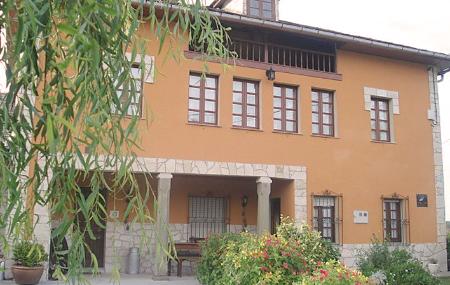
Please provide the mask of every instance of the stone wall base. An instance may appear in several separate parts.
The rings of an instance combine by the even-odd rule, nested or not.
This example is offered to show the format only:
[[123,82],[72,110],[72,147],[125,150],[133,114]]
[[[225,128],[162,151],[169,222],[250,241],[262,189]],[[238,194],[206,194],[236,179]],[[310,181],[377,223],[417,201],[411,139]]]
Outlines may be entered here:
[[[430,262],[430,259],[436,259],[440,266],[440,271],[447,272],[447,263],[446,244],[438,243],[412,243],[414,244],[396,245],[389,246],[390,249],[399,248],[403,248],[411,252],[413,256],[420,260],[425,266]],[[357,263],[357,257],[359,253],[363,250],[367,250],[370,246],[370,244],[345,244],[339,247],[341,254],[341,258],[344,263],[349,267],[356,267]]]

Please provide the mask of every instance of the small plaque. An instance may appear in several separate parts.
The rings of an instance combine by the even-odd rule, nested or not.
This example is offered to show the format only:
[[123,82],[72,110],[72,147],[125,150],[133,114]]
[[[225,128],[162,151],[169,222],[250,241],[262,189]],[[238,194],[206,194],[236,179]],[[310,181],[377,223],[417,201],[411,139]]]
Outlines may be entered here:
[[119,211],[115,210],[111,210],[113,211],[110,211],[110,217],[113,218],[117,218],[115,219],[119,218]]
[[354,219],[354,223],[357,224],[368,224],[368,220],[369,216],[368,215],[368,211],[356,210],[353,213]]
[[425,194],[418,194],[416,195],[417,201],[417,207],[428,207],[428,196]]

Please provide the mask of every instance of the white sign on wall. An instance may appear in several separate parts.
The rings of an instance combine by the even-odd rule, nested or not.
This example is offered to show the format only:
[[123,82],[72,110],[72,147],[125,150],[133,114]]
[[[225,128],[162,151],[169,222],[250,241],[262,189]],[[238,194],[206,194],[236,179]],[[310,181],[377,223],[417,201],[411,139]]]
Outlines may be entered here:
[[369,216],[368,215],[368,211],[356,210],[353,212],[354,222],[356,224],[368,224],[368,220]]

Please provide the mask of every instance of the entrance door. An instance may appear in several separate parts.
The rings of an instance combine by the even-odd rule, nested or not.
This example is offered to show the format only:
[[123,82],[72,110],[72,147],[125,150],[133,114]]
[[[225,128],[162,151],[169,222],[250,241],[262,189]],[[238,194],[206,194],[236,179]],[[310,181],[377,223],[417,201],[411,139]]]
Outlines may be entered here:
[[[95,239],[91,239],[87,231],[84,236],[84,240],[86,244],[92,252],[96,256],[99,268],[104,268],[105,244],[105,236],[106,232],[105,229],[96,224],[92,219],[90,224]],[[92,263],[91,252],[85,248],[85,256],[84,267],[88,268],[92,267]],[[79,214],[78,217],[81,230],[83,232],[86,228],[87,222],[82,214]],[[80,187],[81,191],[86,199],[92,190],[88,187]],[[106,226],[106,217],[104,216],[100,219]],[[103,196],[106,199],[106,191],[102,190],[101,192]],[[103,206],[106,209],[106,201],[105,202]]]
[[270,205],[271,225],[271,234],[276,234],[276,230],[279,225],[280,225],[281,221],[281,202],[280,198],[274,198],[270,199]]

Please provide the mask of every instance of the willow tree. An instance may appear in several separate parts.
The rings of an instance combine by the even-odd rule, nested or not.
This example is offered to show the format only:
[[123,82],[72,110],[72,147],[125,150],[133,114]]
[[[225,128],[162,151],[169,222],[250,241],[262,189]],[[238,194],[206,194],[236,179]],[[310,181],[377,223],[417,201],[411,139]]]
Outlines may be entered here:
[[[0,25],[6,33],[7,45],[0,52],[7,67],[6,71],[8,88],[0,112],[0,198],[3,205],[0,226],[6,234],[3,238],[3,246],[13,239],[34,238],[33,231],[39,219],[33,214],[36,207],[47,208],[52,217],[57,217],[58,221],[51,237],[59,244],[63,236],[70,236],[67,280],[79,282],[86,251],[91,252],[84,242],[83,235],[94,237],[89,222],[86,228],[79,226],[80,220],[91,221],[104,228],[106,209],[102,206],[106,196],[99,190],[107,187],[106,195],[121,191],[123,185],[131,185],[131,191],[127,192],[129,204],[124,215],[134,214],[134,223],[147,223],[152,219],[145,202],[152,194],[140,192],[130,166],[138,164],[134,151],[139,148],[138,119],[136,114],[129,118],[126,111],[129,105],[137,96],[135,82],[131,76],[131,62],[140,54],[144,55],[149,40],[139,37],[137,32],[145,22],[157,39],[161,56],[181,57],[180,46],[188,42],[206,55],[227,61],[234,55],[227,49],[228,43],[227,29],[222,26],[218,19],[202,6],[200,0],[193,1],[145,0],[138,1],[124,0],[3,0],[1,4]],[[77,185],[77,180],[85,178],[88,174],[91,191],[86,197]],[[111,184],[106,183],[104,173],[108,169],[115,169]],[[117,92],[118,87],[128,90],[127,100],[118,97]],[[94,271],[97,267],[96,258],[92,256]],[[131,60],[126,57],[126,52],[132,53]],[[161,48],[170,41],[169,49]],[[59,269],[55,272],[63,278]]]

